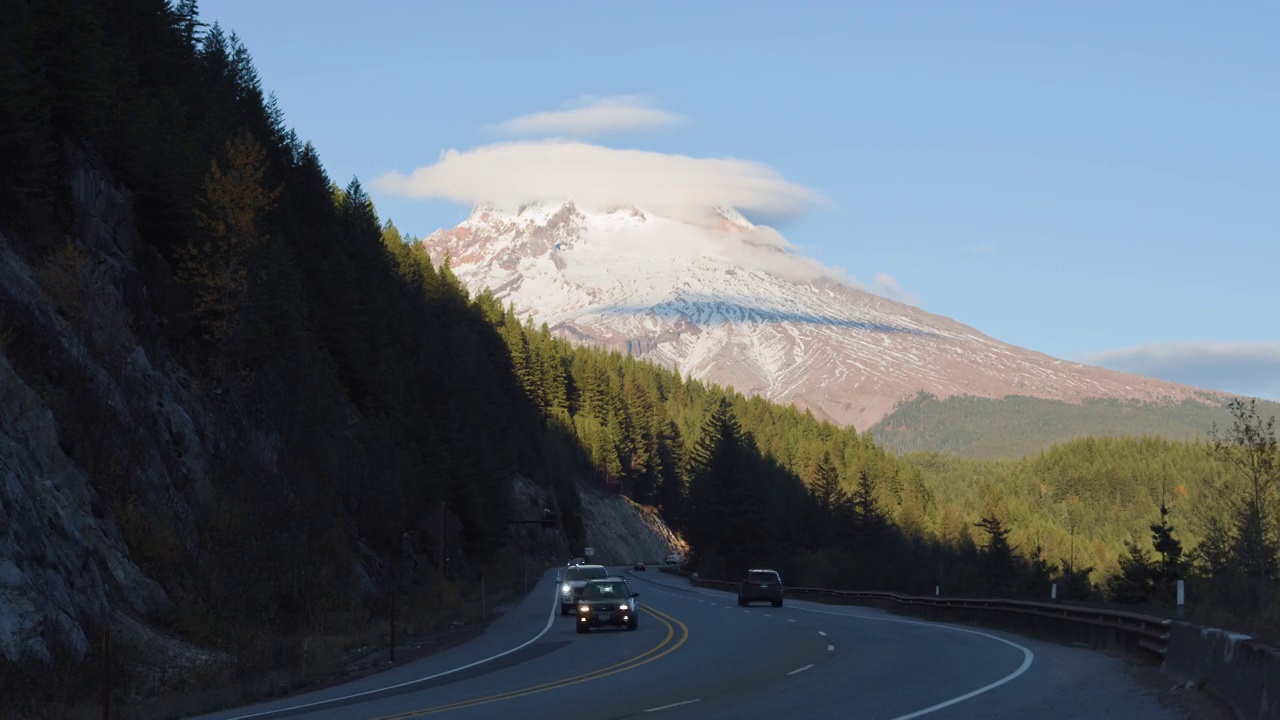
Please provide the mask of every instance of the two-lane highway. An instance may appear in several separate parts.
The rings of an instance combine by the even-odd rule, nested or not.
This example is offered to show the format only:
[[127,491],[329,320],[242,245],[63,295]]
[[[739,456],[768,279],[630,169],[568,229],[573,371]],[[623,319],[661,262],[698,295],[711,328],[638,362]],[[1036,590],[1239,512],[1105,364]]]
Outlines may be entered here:
[[1126,680],[1118,661],[1099,653],[1032,641],[997,632],[908,620],[870,609],[831,606],[788,600],[784,607],[738,607],[733,594],[690,587],[684,579],[655,573],[628,573],[642,610],[638,631],[599,629],[584,635],[575,633],[575,618],[558,615],[559,570],[544,575],[530,595],[495,622],[481,637],[458,648],[338,687],[208,717],[212,720],[286,718],[347,718],[395,720],[423,717],[474,718],[498,717],[604,719],[633,717],[692,718],[742,717],[861,718],[1080,717],[1173,718]]

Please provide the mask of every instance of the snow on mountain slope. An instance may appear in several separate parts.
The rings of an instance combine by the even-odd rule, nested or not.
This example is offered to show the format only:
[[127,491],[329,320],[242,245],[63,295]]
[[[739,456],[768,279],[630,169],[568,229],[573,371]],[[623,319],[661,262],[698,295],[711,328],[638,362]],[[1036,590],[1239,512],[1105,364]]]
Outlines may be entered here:
[[619,350],[679,369],[690,376],[812,410],[816,416],[864,429],[884,415],[897,400],[922,390],[944,397],[961,393],[996,398],[1012,394],[1071,401],[1094,397],[1152,400],[1202,399],[1203,390],[1065,361],[997,341],[953,320],[864,291],[835,272],[796,254],[787,241],[772,229],[753,225],[729,208],[716,209],[695,223],[659,217],[633,206],[586,212],[570,201],[535,203],[512,213],[481,205],[456,228],[437,231],[423,241],[436,263],[449,256],[452,269],[473,293],[488,287],[501,299],[570,340]]

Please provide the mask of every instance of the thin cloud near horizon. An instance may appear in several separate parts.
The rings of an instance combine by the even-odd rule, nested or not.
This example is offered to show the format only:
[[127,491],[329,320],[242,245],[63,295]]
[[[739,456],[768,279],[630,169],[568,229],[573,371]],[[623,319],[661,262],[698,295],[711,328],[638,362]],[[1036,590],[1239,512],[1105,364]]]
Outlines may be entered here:
[[1086,356],[1085,362],[1117,370],[1229,393],[1280,401],[1280,342],[1190,342],[1154,343],[1096,353]]
[[651,100],[638,96],[616,96],[602,97],[585,95],[565,104],[560,110],[536,112],[520,116],[485,127],[487,131],[508,137],[525,138],[530,137],[595,138],[612,133],[656,130],[677,125],[686,121],[686,117],[657,108]]

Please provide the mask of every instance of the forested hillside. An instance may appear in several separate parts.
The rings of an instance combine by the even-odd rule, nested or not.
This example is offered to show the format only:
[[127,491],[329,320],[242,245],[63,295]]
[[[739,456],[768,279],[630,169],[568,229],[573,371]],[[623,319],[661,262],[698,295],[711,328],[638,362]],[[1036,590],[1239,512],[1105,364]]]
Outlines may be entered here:
[[[203,685],[243,685],[252,694],[282,690],[265,670],[305,668],[384,627],[393,595],[430,630],[452,621],[475,580],[560,561],[511,541],[510,520],[527,519],[511,483],[525,476],[554,515],[558,541],[577,550],[584,538],[576,485],[586,483],[655,505],[691,544],[698,570],[714,578],[757,564],[778,566],[792,584],[1043,597],[1052,577],[1066,583],[1069,598],[1099,597],[1106,569],[1120,566],[1124,583],[1105,586],[1109,598],[1164,603],[1171,572],[1250,598],[1229,608],[1261,618],[1275,575],[1275,436],[1241,407],[1223,445],[1148,439],[1078,440],[1018,461],[973,461],[938,455],[894,456],[858,432],[614,353],[570,346],[483,293],[474,298],[415,241],[381,219],[357,180],[335,186],[314,148],[289,129],[236,35],[200,23],[194,2],[9,0],[0,36],[0,370],[1,568],[12,562],[0,680],[52,714],[81,691],[103,627],[149,625],[222,664],[181,667],[154,684],[132,665],[129,693],[194,697]],[[440,567],[429,517],[443,502],[458,517],[460,533]],[[1161,517],[1171,521],[1159,564],[1139,553]],[[1194,566],[1171,554],[1168,537],[1201,549]]]
[[[1163,403],[1098,399],[1087,399],[1078,404],[1023,396],[1009,396],[999,399],[956,395],[944,399],[922,392],[916,396],[898,403],[888,415],[869,429],[878,443],[895,453],[938,452],[977,458],[1009,458],[1027,456],[1056,444],[1086,437],[1130,437],[1157,436],[1172,440],[1206,439],[1215,423],[1221,424],[1225,415],[1225,401],[1208,396],[1205,403],[1190,401]],[[1269,415],[1280,412],[1280,403],[1260,402],[1259,411]]]
[[[125,614],[233,659],[231,679],[257,682],[265,670],[314,661],[315,638],[359,641],[370,627],[384,627],[388,595],[398,585],[447,602],[480,577],[553,558],[517,558],[502,550],[522,509],[513,504],[511,482],[520,473],[545,488],[549,508],[572,546],[583,538],[575,482],[590,475],[590,461],[567,433],[545,423],[520,387],[501,337],[446,271],[404,272],[385,245],[371,200],[355,180],[338,192],[313,147],[292,133],[274,99],[265,96],[248,51],[234,34],[200,24],[194,1],[126,0],[45,3],[6,1],[0,36],[0,271],[0,478],[5,490],[0,558],[19,569],[5,614],[1,676],[33,701],[62,695],[39,666],[82,660],[98,649],[102,630]],[[424,522],[443,500],[461,523],[446,568],[436,567],[436,538]]]

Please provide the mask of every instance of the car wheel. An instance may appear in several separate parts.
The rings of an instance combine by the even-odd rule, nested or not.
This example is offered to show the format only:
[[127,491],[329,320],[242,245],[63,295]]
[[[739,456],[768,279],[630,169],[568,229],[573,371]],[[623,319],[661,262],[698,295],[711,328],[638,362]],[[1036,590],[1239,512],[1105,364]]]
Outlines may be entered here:
[[777,600],[772,602],[772,606],[775,608],[779,608],[783,606],[783,601],[781,600]]
[[571,605],[561,604],[561,615],[566,616],[571,614],[573,610],[573,606]]
[[634,618],[629,621],[626,627],[628,631],[633,631],[637,630],[638,626],[638,621]]
[[584,634],[588,633],[590,629],[586,623],[578,622],[576,629],[577,634]]
[[746,600],[741,596],[739,596],[737,600],[737,604],[740,606],[745,606],[748,604]]

